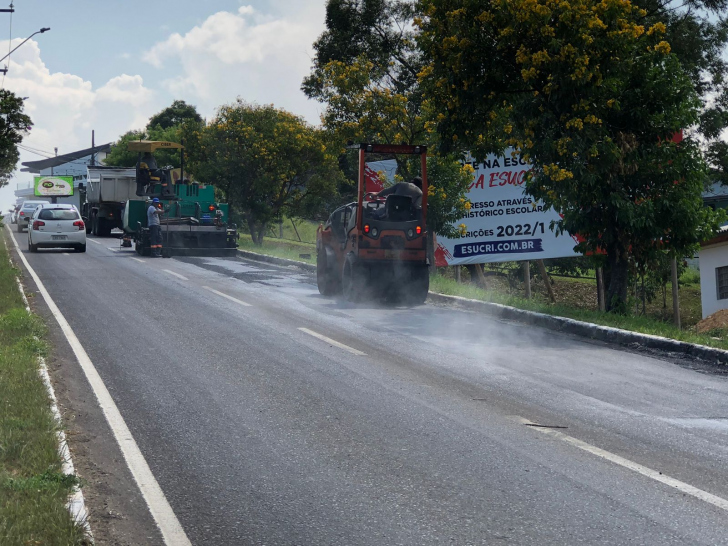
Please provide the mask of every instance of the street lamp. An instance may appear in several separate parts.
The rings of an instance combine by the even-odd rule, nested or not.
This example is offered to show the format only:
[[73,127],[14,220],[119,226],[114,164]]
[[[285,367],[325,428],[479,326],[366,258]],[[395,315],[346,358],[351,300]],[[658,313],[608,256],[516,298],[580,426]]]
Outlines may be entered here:
[[[44,33],[47,31],[52,30],[48,27],[42,28],[38,31],[37,31],[32,34],[12,50],[0,60],[0,63],[7,58],[15,51],[34,36],[40,33]],[[8,70],[7,66],[6,68],[0,69],[3,74],[6,74]]]

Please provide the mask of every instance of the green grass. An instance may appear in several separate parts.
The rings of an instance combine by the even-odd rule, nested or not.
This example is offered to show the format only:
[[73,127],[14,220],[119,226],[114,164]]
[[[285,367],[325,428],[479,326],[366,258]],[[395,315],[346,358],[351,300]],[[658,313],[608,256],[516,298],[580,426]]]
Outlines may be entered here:
[[38,357],[46,353],[47,347],[42,338],[45,333],[45,326],[38,317],[26,312],[16,281],[17,271],[11,267],[3,236],[0,236],[0,542],[3,546],[48,545],[78,545],[87,543],[83,529],[74,523],[66,507],[67,498],[76,481],[75,476],[67,476],[61,473],[61,461],[58,453],[57,424],[50,411],[47,393],[38,372]]
[[[252,241],[250,235],[244,234],[240,234],[239,245],[239,249],[250,251],[277,257],[315,264],[316,262],[316,250],[315,245],[269,238],[264,238],[262,246],[255,245]],[[301,257],[302,254],[310,257]]]
[[[299,219],[294,219],[293,221],[289,218],[285,218],[282,225],[276,224],[271,225],[265,236],[269,238],[280,238],[281,234],[281,226],[282,228],[282,239],[292,241],[298,242],[300,237],[301,242],[316,243],[316,233],[319,223],[314,221]],[[295,224],[295,229],[292,225]]]

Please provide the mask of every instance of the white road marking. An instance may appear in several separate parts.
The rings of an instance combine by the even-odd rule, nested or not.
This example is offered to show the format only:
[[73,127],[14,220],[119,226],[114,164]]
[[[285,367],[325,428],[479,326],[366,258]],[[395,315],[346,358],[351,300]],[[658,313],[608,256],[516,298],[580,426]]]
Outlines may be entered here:
[[108,247],[107,248],[113,252],[118,252],[119,250],[118,248]]
[[69,256],[71,254],[69,253],[61,253],[65,256]]
[[203,288],[222,297],[239,304],[243,306],[247,306],[249,307],[253,305],[218,291],[207,286],[203,286]]
[[182,280],[188,281],[189,279],[182,275],[167,269],[162,270],[167,273],[177,277],[181,279]]
[[103,244],[102,243],[93,239],[89,238],[87,238],[87,242],[88,241],[95,244],[99,245]]
[[143,260],[136,258],[132,258],[132,259],[141,263],[145,263],[145,260]]
[[317,338],[336,347],[340,348],[358,356],[366,356],[366,353],[360,351],[351,347],[336,341],[323,335],[313,331],[306,328],[299,328],[297,329],[307,334]]
[[75,355],[95,395],[133,476],[163,537],[165,544],[176,546],[192,546],[190,542],[153,474],[103,381],[71,327],[53,300],[38,276],[20,251],[15,237],[10,233],[21,259],[33,279],[50,310],[56,319]]
[[[713,505],[728,512],[728,500],[712,494],[654,470],[570,436],[556,430],[545,427],[533,426],[534,430],[566,442],[580,449],[659,482],[674,488],[686,494]],[[532,425],[538,424],[521,417],[516,417],[522,424]]]

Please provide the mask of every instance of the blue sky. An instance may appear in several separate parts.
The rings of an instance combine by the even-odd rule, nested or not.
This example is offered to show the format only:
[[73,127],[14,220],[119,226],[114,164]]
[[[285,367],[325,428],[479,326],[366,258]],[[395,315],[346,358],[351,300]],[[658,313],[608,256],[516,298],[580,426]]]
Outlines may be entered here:
[[[12,48],[41,27],[51,27],[51,31],[35,37],[12,55],[4,87],[26,97],[26,109],[33,119],[33,129],[24,144],[49,152],[57,145],[60,154],[89,146],[91,129],[96,130],[96,143],[112,141],[129,129],[142,128],[148,118],[178,98],[196,105],[203,116],[212,117],[217,107],[240,97],[251,102],[272,103],[317,124],[321,106],[306,99],[298,87],[311,66],[312,43],[324,28],[325,0],[16,0],[12,24]],[[12,191],[18,182],[30,181],[30,176],[19,172],[8,188],[0,189],[0,206],[6,208],[15,200]],[[0,13],[0,53],[9,51],[9,15]],[[24,151],[21,161],[42,159]],[[0,7],[6,7],[10,0],[0,0]]]

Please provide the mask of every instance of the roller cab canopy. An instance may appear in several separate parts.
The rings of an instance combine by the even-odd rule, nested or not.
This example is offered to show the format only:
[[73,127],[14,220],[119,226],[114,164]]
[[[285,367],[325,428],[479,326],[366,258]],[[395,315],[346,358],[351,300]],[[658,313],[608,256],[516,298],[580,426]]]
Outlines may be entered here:
[[142,153],[147,152],[152,153],[160,149],[184,149],[183,145],[177,143],[164,141],[155,141],[141,140],[139,141],[132,141],[128,143],[128,150],[134,152],[140,152]]

